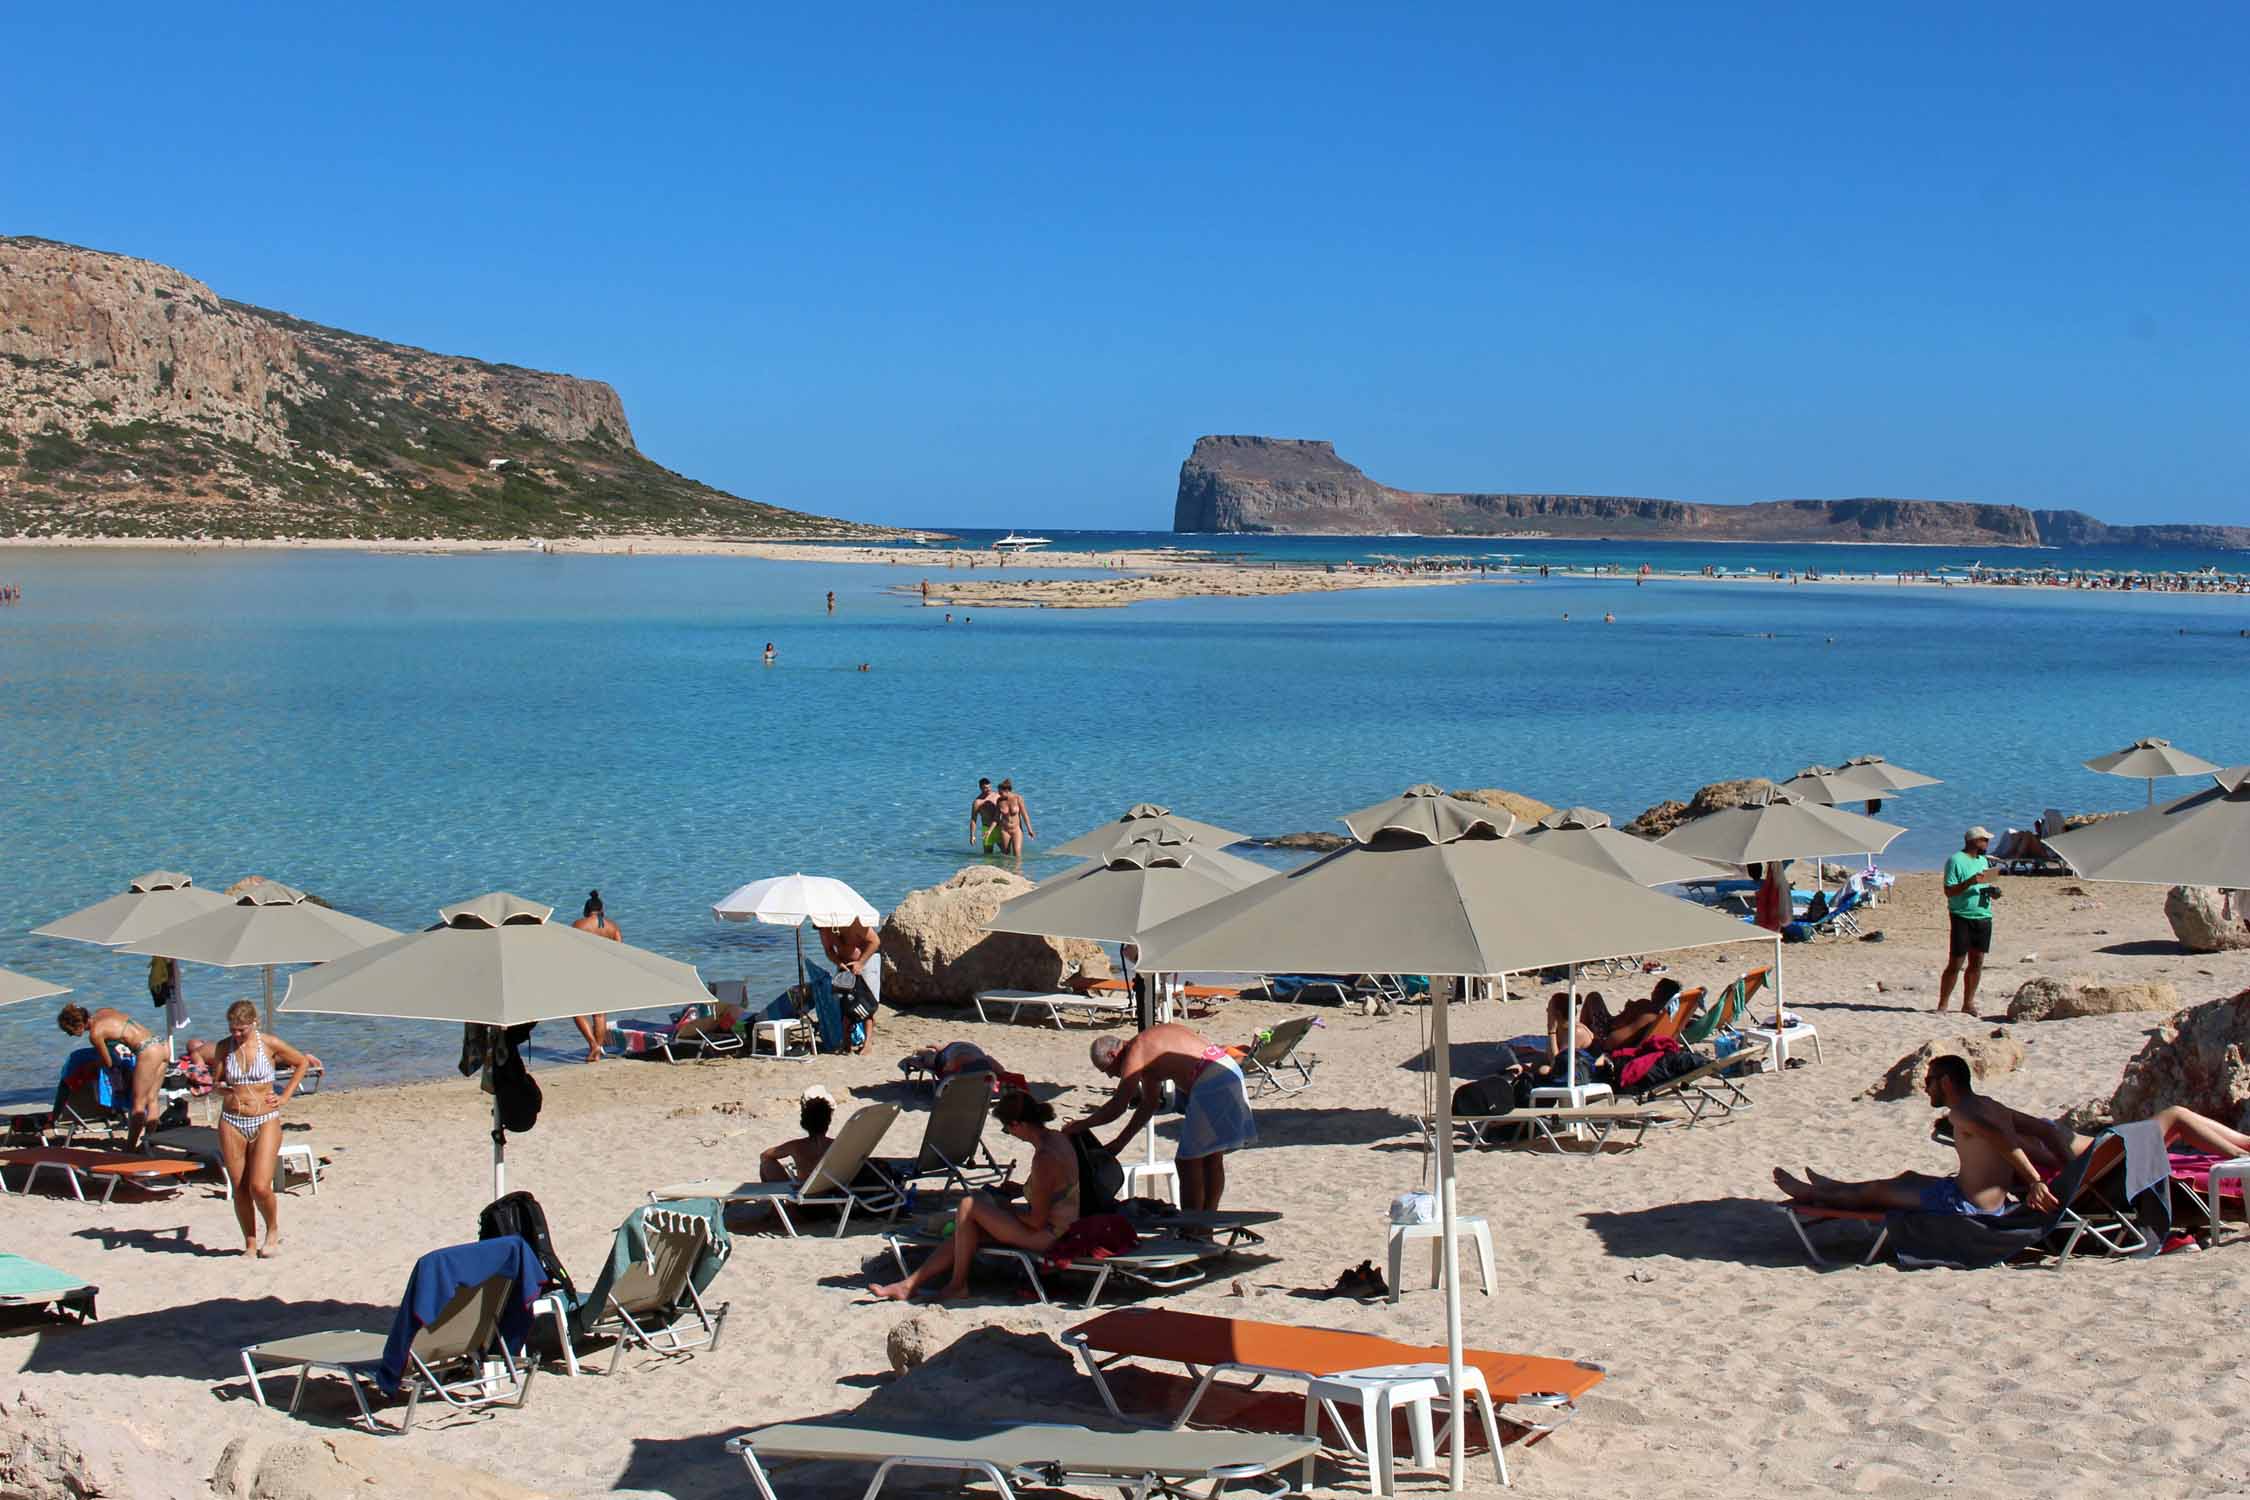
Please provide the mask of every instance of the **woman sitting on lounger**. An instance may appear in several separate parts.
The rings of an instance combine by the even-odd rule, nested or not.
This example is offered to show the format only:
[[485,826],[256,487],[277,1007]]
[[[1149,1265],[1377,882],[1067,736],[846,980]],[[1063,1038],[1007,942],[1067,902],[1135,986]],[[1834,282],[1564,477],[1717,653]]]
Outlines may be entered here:
[[1013,1088],[1002,1095],[993,1112],[1008,1135],[1033,1147],[1032,1164],[1020,1207],[981,1190],[968,1195],[959,1204],[951,1237],[904,1280],[871,1286],[870,1291],[879,1298],[906,1301],[942,1277],[948,1278],[938,1297],[955,1298],[965,1294],[969,1270],[980,1245],[986,1241],[1029,1251],[1047,1251],[1079,1217],[1080,1189],[1076,1155],[1067,1136],[1049,1127],[1055,1116],[1053,1107]]

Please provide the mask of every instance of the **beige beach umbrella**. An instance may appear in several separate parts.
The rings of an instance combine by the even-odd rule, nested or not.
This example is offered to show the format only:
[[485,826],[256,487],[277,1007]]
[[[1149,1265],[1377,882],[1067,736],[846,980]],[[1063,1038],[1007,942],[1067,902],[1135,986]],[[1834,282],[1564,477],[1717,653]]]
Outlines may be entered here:
[[1548,815],[1520,837],[1526,844],[1579,865],[1644,887],[1727,876],[1728,868],[1665,848],[1615,828],[1608,814],[1584,807],[1574,807]]
[[1118,843],[1134,838],[1151,836],[1214,848],[1241,842],[1248,836],[1172,813],[1166,806],[1145,802],[1132,805],[1116,819],[1091,829],[1048,852],[1083,859],[1099,859]]
[[1102,857],[1049,877],[1030,890],[1002,904],[986,928],[992,932],[1134,944],[1148,929],[1217,898],[1251,886],[1277,872],[1219,852],[1176,841],[1135,838],[1119,842]]
[[269,1029],[273,1022],[275,966],[325,962],[401,935],[393,929],[314,903],[301,891],[272,880],[259,880],[221,906],[122,946],[118,951],[228,968],[258,967],[263,970],[263,1019]]
[[[441,925],[396,937],[292,975],[280,1009],[283,1014],[309,1013],[427,1020],[505,1028],[605,1011],[684,1007],[709,1001],[709,992],[694,966],[549,920],[553,908],[505,893],[495,893],[440,910]],[[495,1198],[505,1194],[505,1143],[494,1099],[493,1190]]]
[[2171,745],[2165,738],[2142,738],[2119,750],[2081,762],[2086,769],[2104,774],[2143,779],[2147,786],[2147,805],[2153,807],[2153,779],[2219,773],[2223,768]]
[[[1144,962],[1167,971],[1388,973],[1481,978],[1565,964],[1580,962],[1689,947],[1737,943],[1754,937],[1742,923],[1541,851],[1524,840],[1505,838],[1489,817],[1468,826],[1444,808],[1421,808],[1396,818],[1365,820],[1380,830],[1335,853],[1199,907],[1142,935]],[[1431,1044],[1448,1366],[1456,1398],[1449,1471],[1453,1488],[1461,1487],[1464,1464],[1460,1394],[1463,1329],[1459,1288],[1447,1003],[1431,1006]],[[1435,831],[1398,827],[1421,819]]]
[[1778,791],[1688,822],[1657,841],[1666,849],[1732,865],[1762,864],[1848,853],[1879,853],[1906,831],[1903,827],[1842,809],[1810,802],[1792,793]]
[[145,873],[130,882],[125,892],[31,930],[33,935],[110,946],[131,942],[189,918],[229,904],[224,894],[194,886],[190,875],[162,870]]
[[2106,818],[2044,841],[2081,878],[2129,883],[2214,886],[2228,891],[2250,889],[2250,766],[2236,766],[2217,772],[2210,787],[2142,812]]
[[1502,809],[1451,797],[1434,784],[1420,783],[1409,787],[1398,796],[1346,815],[1342,820],[1355,839],[1365,842],[1384,832],[1402,832],[1441,842],[1469,834],[1481,827],[1504,839],[1518,826],[1514,815]]
[[0,968],[0,1006],[69,994],[71,988]]
[[1875,780],[1864,777],[1853,770],[1814,765],[1802,769],[1786,781],[1779,784],[1777,789],[1818,805],[1835,805],[1850,802],[1876,802],[1890,794],[1892,789]]
[[1853,773],[1861,780],[1875,782],[1892,793],[1943,784],[1942,780],[1889,762],[1883,756],[1870,754],[1849,758],[1841,764],[1840,770]]

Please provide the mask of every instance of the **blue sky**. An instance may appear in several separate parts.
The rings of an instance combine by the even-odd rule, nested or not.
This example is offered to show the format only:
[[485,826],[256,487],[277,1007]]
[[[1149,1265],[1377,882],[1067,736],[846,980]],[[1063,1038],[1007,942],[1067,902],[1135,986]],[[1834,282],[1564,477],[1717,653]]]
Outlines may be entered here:
[[831,513],[918,524],[1166,527],[1178,462],[1204,431],[1324,437],[1378,478],[1412,488],[1558,489],[1710,500],[1885,494],[2083,508],[2110,520],[2250,520],[2250,424],[2241,420],[2250,329],[2250,10],[2222,5],[1419,7],[851,7],[613,7],[42,7],[10,17],[0,226],[175,264],[227,296],[396,340],[612,381],[651,457],[740,494]]

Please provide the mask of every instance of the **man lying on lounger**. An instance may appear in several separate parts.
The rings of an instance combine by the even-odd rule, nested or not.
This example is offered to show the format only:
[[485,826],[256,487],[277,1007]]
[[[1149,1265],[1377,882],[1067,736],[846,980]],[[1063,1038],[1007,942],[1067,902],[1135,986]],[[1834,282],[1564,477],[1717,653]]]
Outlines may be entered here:
[[[1792,1201],[1826,1208],[1912,1211],[1992,1216],[2008,1211],[2010,1185],[2020,1183],[2025,1204],[2040,1213],[2055,1210],[2058,1202],[2044,1180],[2093,1143],[2060,1122],[2029,1116],[1975,1091],[1970,1064],[1958,1055],[1942,1055],[1931,1060],[1923,1082],[1932,1104],[1947,1110],[1960,1169],[1952,1178],[1909,1172],[1891,1178],[1860,1182],[1843,1182],[1809,1171],[1802,1180],[1777,1167],[1772,1180]],[[2167,1140],[2186,1139],[2207,1150],[2229,1155],[2250,1154],[2250,1137],[2183,1107],[2173,1105],[2153,1117]]]

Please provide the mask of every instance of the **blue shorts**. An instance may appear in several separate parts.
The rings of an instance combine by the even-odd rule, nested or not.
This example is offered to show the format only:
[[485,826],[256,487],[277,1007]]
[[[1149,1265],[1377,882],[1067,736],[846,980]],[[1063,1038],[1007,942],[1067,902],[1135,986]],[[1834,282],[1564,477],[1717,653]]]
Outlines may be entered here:
[[1981,1217],[1995,1216],[2006,1213],[2009,1207],[2004,1200],[2000,1207],[1992,1209],[1981,1208],[1961,1193],[1956,1179],[1949,1177],[1930,1184],[1921,1191],[1920,1212]]

